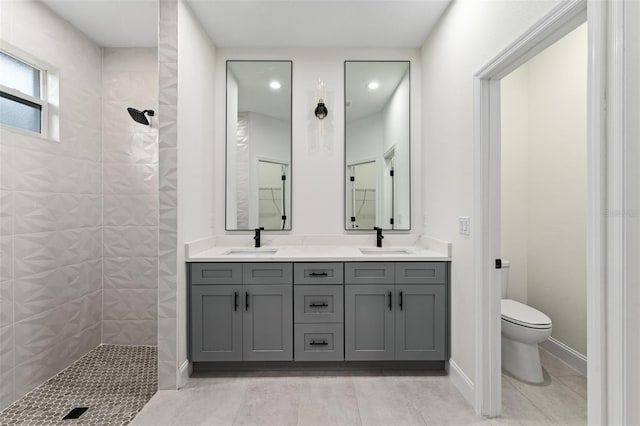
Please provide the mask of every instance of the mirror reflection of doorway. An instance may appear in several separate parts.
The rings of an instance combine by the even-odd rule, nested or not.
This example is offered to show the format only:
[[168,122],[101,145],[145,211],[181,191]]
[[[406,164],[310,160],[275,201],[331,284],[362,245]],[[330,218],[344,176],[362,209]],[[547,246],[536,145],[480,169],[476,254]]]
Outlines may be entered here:
[[349,203],[351,214],[351,229],[371,229],[376,226],[376,210],[377,206],[376,199],[376,161],[363,162],[365,163],[353,164],[348,167],[350,180]]
[[264,160],[258,160],[257,165],[258,187],[258,212],[258,226],[267,229],[286,229],[287,225],[287,210],[286,189],[288,178],[288,164]]
[[387,151],[384,156],[385,165],[383,185],[382,207],[384,210],[382,214],[383,219],[388,221],[387,225],[391,229],[395,229],[396,203],[395,159],[395,148],[393,147]]

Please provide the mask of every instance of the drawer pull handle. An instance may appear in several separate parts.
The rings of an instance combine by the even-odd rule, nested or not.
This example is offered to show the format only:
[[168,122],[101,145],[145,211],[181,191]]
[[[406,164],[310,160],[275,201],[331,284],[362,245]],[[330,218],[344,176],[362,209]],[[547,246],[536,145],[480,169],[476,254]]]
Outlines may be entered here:
[[328,307],[328,304],[326,303],[312,303],[308,306],[313,308],[322,307]]
[[245,292],[245,310],[248,311],[249,309],[249,293],[247,292]]
[[328,344],[329,343],[325,340],[315,341],[317,340],[313,340],[308,344],[311,346],[327,346]]
[[324,277],[328,276],[328,273],[326,272],[313,272],[309,273],[309,276],[316,277],[321,276],[319,277]]
[[234,292],[234,311],[237,311],[239,306],[239,297],[238,292]]
[[392,309],[392,293],[390,290],[388,294],[389,300],[388,307],[391,312]]

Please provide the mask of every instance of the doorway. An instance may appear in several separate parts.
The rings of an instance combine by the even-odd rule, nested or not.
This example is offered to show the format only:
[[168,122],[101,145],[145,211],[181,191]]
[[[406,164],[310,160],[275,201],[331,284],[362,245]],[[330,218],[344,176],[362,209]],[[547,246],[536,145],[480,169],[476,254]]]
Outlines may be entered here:
[[[478,413],[492,417],[500,415],[502,407],[501,370],[501,271],[498,260],[501,255],[500,236],[500,81],[519,66],[588,20],[588,105],[587,164],[587,302],[588,322],[587,326],[589,359],[588,376],[589,421],[595,424],[606,423],[613,414],[606,409],[614,406],[619,384],[624,383],[623,366],[616,366],[609,354],[622,351],[623,341],[619,338],[617,324],[622,304],[618,297],[605,305],[608,288],[605,278],[609,271],[604,265],[615,262],[615,250],[608,251],[606,241],[617,243],[621,240],[618,230],[607,222],[603,214],[611,201],[607,200],[608,189],[605,178],[617,181],[616,156],[609,156],[608,151],[618,152],[618,138],[607,140],[604,134],[610,123],[618,123],[619,111],[606,110],[604,106],[623,98],[618,90],[609,91],[609,101],[605,100],[604,89],[607,85],[605,65],[620,63],[621,51],[615,39],[608,39],[607,14],[610,9],[619,14],[618,8],[604,2],[589,2],[578,0],[562,2],[475,73],[474,88],[475,95],[474,154],[474,213],[477,223],[474,240],[476,292],[475,296],[476,338],[476,362],[474,387],[475,407]],[[608,393],[607,386],[612,384],[617,387]],[[612,277],[617,283],[617,276],[613,269]],[[616,405],[613,417],[620,411]]]
[[[521,398],[545,400],[545,414],[552,423],[586,423],[587,363],[586,239],[587,193],[587,23],[570,32],[500,80],[500,230],[500,248],[503,279],[502,298],[517,320],[533,322],[519,327],[524,340],[532,330],[538,333],[545,328],[538,321],[548,321],[552,325],[533,347],[540,347],[543,383],[534,386],[517,377],[524,365],[516,362],[522,355],[514,356],[512,343],[502,348],[503,384],[503,406],[506,413]],[[531,369],[527,373],[541,370],[529,362]],[[542,314],[539,318],[527,316],[532,312]]]

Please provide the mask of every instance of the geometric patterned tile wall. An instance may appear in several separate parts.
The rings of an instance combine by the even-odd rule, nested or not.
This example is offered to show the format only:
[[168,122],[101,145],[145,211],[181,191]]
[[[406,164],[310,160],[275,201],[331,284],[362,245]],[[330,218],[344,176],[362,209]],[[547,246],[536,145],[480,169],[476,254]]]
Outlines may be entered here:
[[158,140],[157,115],[150,119],[151,127],[133,122],[126,109],[132,107],[140,110],[149,109],[156,111],[158,102],[157,48],[105,48],[103,58],[102,74],[103,198],[103,255],[104,267],[103,312],[103,343],[127,345],[157,345],[157,268],[158,206]]
[[59,69],[59,84],[49,88],[59,92],[59,142],[28,136],[4,129],[0,134],[0,409],[46,380],[99,344],[101,337],[102,267],[101,95],[102,49],[39,2],[22,1],[18,2],[2,2],[2,21],[0,39]]
[[177,31],[178,6],[177,0],[159,0],[159,38],[158,43],[159,77],[159,227],[158,254],[159,258],[158,295],[158,389],[175,389],[177,384],[177,356],[176,352],[177,310],[176,302],[177,278],[177,111]]

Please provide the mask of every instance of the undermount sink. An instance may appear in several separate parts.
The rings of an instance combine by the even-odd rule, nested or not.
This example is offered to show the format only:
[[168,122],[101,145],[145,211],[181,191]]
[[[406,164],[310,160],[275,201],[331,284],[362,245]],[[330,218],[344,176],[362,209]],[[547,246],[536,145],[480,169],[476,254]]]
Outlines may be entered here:
[[412,254],[412,252],[406,249],[402,248],[360,248],[359,251],[364,255],[371,255],[375,256],[386,255],[403,255]]
[[224,253],[224,255],[229,256],[271,256],[277,253],[278,249],[263,249],[255,248],[257,249],[252,249],[246,248],[248,249],[232,249]]

